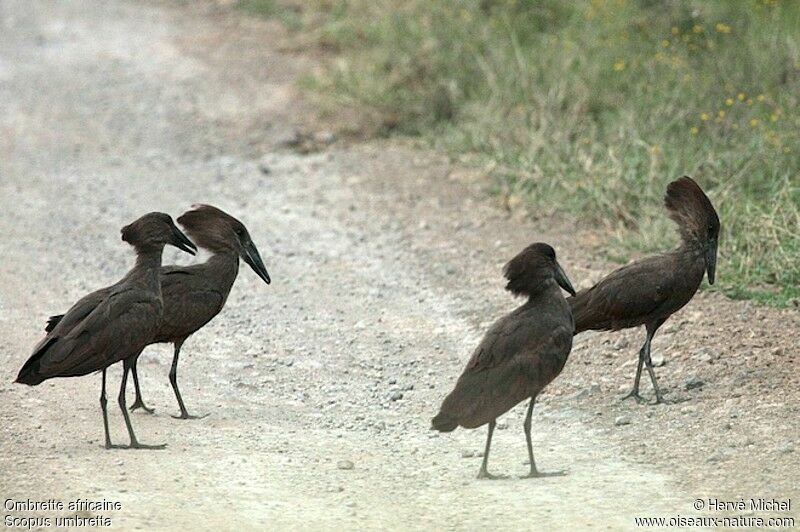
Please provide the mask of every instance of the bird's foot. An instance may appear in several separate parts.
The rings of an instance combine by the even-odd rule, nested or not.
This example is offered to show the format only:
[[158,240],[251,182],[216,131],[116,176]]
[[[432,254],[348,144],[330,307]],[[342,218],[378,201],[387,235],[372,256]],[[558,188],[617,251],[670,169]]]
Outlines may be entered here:
[[660,405],[658,404],[667,405],[671,405],[685,402],[689,401],[689,398],[668,399],[664,399],[663,396],[658,395],[654,403],[651,404],[656,405]]
[[537,470],[532,470],[526,475],[520,477],[521,479],[536,478],[558,477],[566,475],[566,471],[563,470],[551,472],[541,472]]
[[138,399],[130,406],[129,410],[132,411],[139,409],[141,409],[145,412],[149,414],[153,414],[154,413],[154,409],[152,408],[146,407],[144,403],[139,399]]
[[506,478],[505,476],[499,475],[494,475],[490,473],[485,469],[481,469],[477,475],[477,479],[498,480]]
[[621,398],[620,400],[623,401],[627,399],[631,398],[635,399],[638,404],[642,404],[646,402],[646,401],[639,393],[637,389],[633,389],[633,390]]
[[187,420],[202,419],[208,417],[210,414],[207,413],[202,415],[191,415],[187,412],[185,411],[178,415],[174,415],[170,416],[176,419],[182,419]]
[[144,444],[134,440],[131,444],[124,448],[130,449],[153,450],[161,450],[166,448],[167,444],[154,444],[156,445],[148,444]]
[[126,445],[118,444],[111,444],[110,442],[106,442],[104,446],[105,449],[117,449],[124,450],[131,449],[154,450],[161,450],[166,448],[167,444],[162,444],[150,445],[141,443],[137,441],[135,441],[130,444]]

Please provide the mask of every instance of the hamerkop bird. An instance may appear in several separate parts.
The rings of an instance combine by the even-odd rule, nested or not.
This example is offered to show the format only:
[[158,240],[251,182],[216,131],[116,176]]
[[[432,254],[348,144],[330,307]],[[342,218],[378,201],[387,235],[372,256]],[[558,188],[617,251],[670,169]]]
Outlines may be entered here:
[[167,243],[192,254],[198,249],[174,224],[170,215],[154,212],[144,216],[122,229],[122,239],[135,248],[137,256],[135,267],[118,283],[90,294],[82,298],[57,320],[51,320],[46,337],[35,347],[33,354],[20,370],[16,382],[34,386],[50,378],[81,376],[102,370],[101,406],[103,417],[106,448],[122,447],[111,445],[106,404],[106,369],[116,362],[123,361],[123,373],[118,400],[130,438],[129,448],[163,448],[164,445],[144,445],[137,441],[127,410],[125,394],[128,372],[137,356],[153,338],[161,321],[163,305],[159,277],[163,248]]
[[569,308],[559,286],[574,295],[574,291],[566,275],[558,263],[553,248],[543,243],[535,243],[523,250],[505,266],[504,274],[508,281],[506,289],[514,294],[528,296],[527,302],[495,323],[489,330],[467,364],[454,389],[444,400],[439,413],[432,421],[432,428],[442,432],[450,432],[458,426],[475,428],[488,423],[488,432],[483,461],[477,478],[497,478],[487,472],[488,455],[497,417],[508,411],[523,400],[530,399],[524,426],[530,464],[529,477],[544,476],[536,470],[531,441],[531,417],[536,396],[562,371],[571,348],[574,325]]
[[[161,268],[160,278],[164,302],[164,312],[160,328],[151,343],[174,343],[174,354],[169,376],[181,413],[178,419],[192,419],[197,417],[189,414],[184,404],[177,382],[177,368],[181,347],[188,337],[207,324],[222,310],[238,273],[240,256],[265,283],[270,284],[270,278],[261,257],[246,228],[240,221],[214,206],[199,205],[177,218],[185,231],[199,246],[212,252],[212,256],[205,263],[189,266],[166,266]],[[136,394],[136,399],[130,410],[140,408],[152,412],[142,401],[135,359],[132,368]]]
[[657,383],[650,354],[651,342],[658,328],[673,314],[689,302],[696,292],[707,271],[709,284],[714,284],[718,239],[721,223],[711,202],[695,181],[688,177],[683,177],[668,184],[665,202],[669,215],[677,224],[681,239],[680,247],[671,252],[642,259],[615,271],[593,286],[568,299],[576,324],[576,334],[588,330],[616,330],[645,325],[646,339],[640,351],[633,389],[623,399],[632,397],[640,403],[645,400],[638,394],[643,364],[647,368],[656,396],[656,404],[665,402]]

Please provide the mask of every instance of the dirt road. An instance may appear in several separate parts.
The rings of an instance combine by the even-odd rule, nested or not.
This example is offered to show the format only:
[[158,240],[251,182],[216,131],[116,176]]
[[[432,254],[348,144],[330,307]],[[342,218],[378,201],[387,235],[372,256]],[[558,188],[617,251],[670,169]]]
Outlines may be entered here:
[[[776,360],[747,377],[733,403],[724,402],[736,373],[721,362],[702,375],[708,384],[685,403],[659,408],[617,402],[618,390],[630,385],[638,333],[581,339],[563,375],[534,412],[534,447],[542,470],[566,470],[566,476],[534,480],[516,479],[526,472],[521,406],[504,418],[494,440],[491,470],[513,476],[498,482],[476,481],[485,431],[430,432],[429,421],[487,324],[518,303],[503,292],[499,266],[525,244],[539,239],[553,244],[576,285],[609,267],[587,251],[569,228],[520,221],[481,196],[475,176],[442,158],[394,144],[333,145],[320,154],[300,155],[285,146],[299,124],[308,128],[310,115],[292,85],[310,60],[280,51],[284,32],[271,23],[205,9],[116,1],[89,3],[78,0],[41,3],[7,0],[0,3],[0,234],[0,495],[2,499],[117,500],[123,509],[79,514],[111,517],[120,529],[237,529],[259,527],[302,529],[519,529],[634,528],[634,516],[693,515],[692,502],[699,497],[790,497],[797,494],[797,312],[767,310],[705,294],[674,321],[685,331],[654,345],[676,355],[662,370],[664,387],[683,391],[683,382],[699,365],[692,352],[729,341],[735,326],[757,364],[762,351]],[[133,421],[142,442],[169,444],[162,452],[103,451],[98,376],[51,381],[34,388],[11,384],[51,314],[63,311],[83,293],[114,282],[131,265],[132,253],[119,239],[119,228],[147,210],[163,210],[177,216],[195,202],[212,203],[242,218],[260,248],[274,283],[267,287],[244,266],[223,314],[184,344],[180,380],[189,411],[211,416],[188,422],[170,418],[177,410],[167,378],[171,351],[168,346],[148,347],[139,363],[145,397],[157,414],[134,413]],[[112,400],[112,438],[124,442],[125,428]],[[724,441],[738,442],[714,462],[708,459]],[[773,398],[750,400],[762,385],[773,388]],[[24,518],[53,513],[4,510],[3,514]],[[192,260],[168,250],[165,263]],[[731,316],[706,325],[708,315]],[[120,369],[114,369],[110,386],[117,386]]]

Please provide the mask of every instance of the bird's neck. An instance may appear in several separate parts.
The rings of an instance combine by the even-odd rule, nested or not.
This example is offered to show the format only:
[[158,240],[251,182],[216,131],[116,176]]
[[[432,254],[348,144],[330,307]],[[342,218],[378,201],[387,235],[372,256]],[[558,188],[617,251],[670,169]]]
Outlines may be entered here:
[[126,277],[127,280],[148,289],[160,292],[159,270],[162,264],[163,246],[156,248],[137,250],[137,255],[136,262],[133,268]]
[[216,252],[206,261],[205,265],[212,279],[220,283],[220,288],[229,291],[238,274],[239,266],[239,255],[234,252],[227,251],[225,252]]
[[685,256],[700,257],[704,260],[705,250],[703,243],[695,239],[691,238],[682,240],[681,245],[677,248],[675,252]]

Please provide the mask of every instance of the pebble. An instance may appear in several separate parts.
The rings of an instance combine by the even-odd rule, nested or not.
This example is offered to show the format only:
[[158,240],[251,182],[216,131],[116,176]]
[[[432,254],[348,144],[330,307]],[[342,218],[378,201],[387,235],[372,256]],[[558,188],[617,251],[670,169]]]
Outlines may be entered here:
[[629,425],[631,422],[629,417],[624,415],[620,415],[615,418],[614,423],[617,426]]
[[475,456],[475,451],[471,450],[464,450],[463,452],[462,450],[461,457],[464,458],[471,458]]
[[651,359],[653,366],[658,367],[662,367],[665,363],[665,357],[663,353],[663,352],[658,351],[655,353],[651,354]]
[[348,460],[339,460],[337,463],[337,468],[341,470],[350,470],[354,469],[354,464],[352,461]]
[[705,381],[700,378],[696,376],[691,376],[686,380],[684,385],[686,390],[690,390],[699,388],[705,385]]
[[403,398],[403,393],[399,391],[394,391],[396,392],[393,392],[390,398],[393,401],[397,401]]
[[629,341],[625,338],[619,338],[612,346],[613,349],[618,351],[627,348],[629,345]]
[[702,363],[711,363],[715,357],[712,352],[708,348],[704,348],[695,353],[692,357]]

